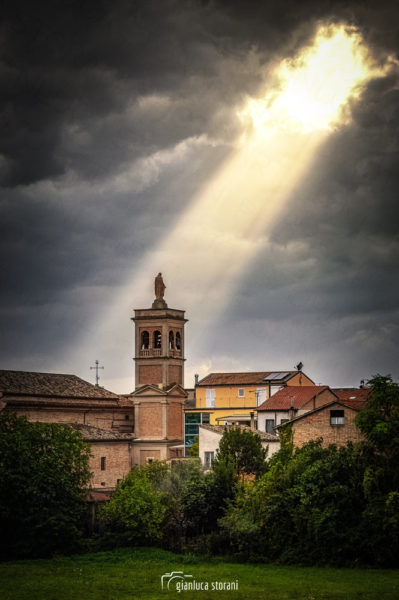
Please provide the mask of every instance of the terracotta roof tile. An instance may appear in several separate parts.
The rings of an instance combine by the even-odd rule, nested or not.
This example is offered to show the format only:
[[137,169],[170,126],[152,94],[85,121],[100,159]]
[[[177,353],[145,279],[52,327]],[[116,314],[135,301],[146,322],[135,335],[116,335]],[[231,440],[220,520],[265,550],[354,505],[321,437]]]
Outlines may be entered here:
[[0,391],[5,395],[20,395],[77,398],[104,399],[118,399],[117,395],[101,387],[93,385],[85,381],[74,375],[65,374],[45,373],[4,370],[0,370]]
[[102,429],[92,426],[81,424],[69,424],[72,428],[80,432],[82,436],[85,441],[126,441],[133,440],[136,436],[131,433],[123,433],[113,430],[108,430]]
[[[247,431],[252,431],[260,437],[262,441],[276,442],[280,441],[279,440],[278,436],[271,434],[267,432],[263,432],[259,430],[253,430],[247,426],[239,425],[240,429]],[[207,430],[212,431],[221,435],[229,428],[228,426],[206,424],[202,424],[199,426]],[[230,427],[238,427],[236,425]]]
[[371,388],[340,388],[342,389],[337,388],[338,389],[333,389],[334,393],[337,395],[339,400],[347,405],[360,410],[364,407],[367,401]]
[[328,386],[287,386],[277,392],[264,402],[257,408],[258,411],[275,410],[289,410],[291,407],[291,397],[293,400],[293,408],[297,410],[300,409],[308,402],[323,391],[329,389]]
[[225,385],[266,385],[265,378],[266,377],[274,373],[287,374],[282,379],[275,379],[266,383],[280,384],[285,382],[299,372],[297,371],[267,371],[265,372],[243,372],[221,373],[211,373],[199,381],[198,386]]

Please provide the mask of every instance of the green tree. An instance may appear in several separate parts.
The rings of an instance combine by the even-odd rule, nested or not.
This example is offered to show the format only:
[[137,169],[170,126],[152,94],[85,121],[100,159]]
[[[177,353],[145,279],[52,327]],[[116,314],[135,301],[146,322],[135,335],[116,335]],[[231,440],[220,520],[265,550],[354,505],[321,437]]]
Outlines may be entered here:
[[190,446],[189,453],[190,457],[198,457],[199,455],[199,436],[195,436],[194,441],[191,447]]
[[67,551],[76,547],[82,531],[82,520],[87,508],[85,500],[91,475],[88,464],[90,453],[90,446],[84,442],[80,434],[68,426],[64,425],[31,422],[10,412],[0,414],[0,529],[2,533],[0,540],[0,553],[3,558],[47,555],[55,551]]
[[159,488],[169,472],[165,463],[156,462],[142,467],[134,467],[119,485],[109,503],[101,510],[101,515],[106,524],[115,532],[119,534],[125,542],[136,544],[144,543],[149,544],[161,541],[163,537],[163,529],[166,521],[170,514],[170,496]]
[[236,475],[251,474],[258,476],[267,470],[266,457],[267,459],[267,450],[262,447],[260,437],[254,432],[237,427],[231,427],[225,431],[220,441],[215,461],[215,463],[232,463]]
[[377,375],[368,382],[371,389],[366,407],[358,413],[355,422],[367,440],[364,447],[368,454],[368,464],[363,476],[363,488],[367,503],[363,516],[366,534],[364,538],[364,551],[369,561],[378,564],[396,565],[398,561],[399,549],[399,520],[398,516],[399,502],[399,385],[393,381],[390,375],[385,376]]
[[274,455],[268,471],[252,484],[242,487],[236,499],[220,522],[223,529],[229,536],[233,549],[246,555],[255,554],[265,556],[267,560],[313,564],[318,563],[345,564],[355,562],[361,555],[361,546],[364,533],[362,515],[365,505],[362,482],[366,458],[360,447],[350,446],[337,449],[334,445],[323,448],[320,440],[297,448],[289,458],[285,447],[282,451],[282,457]]
[[389,459],[397,461],[399,457],[399,385],[393,381],[390,375],[385,376],[377,375],[368,382],[371,388],[368,400],[365,408],[359,412],[356,418],[356,423],[370,444]]

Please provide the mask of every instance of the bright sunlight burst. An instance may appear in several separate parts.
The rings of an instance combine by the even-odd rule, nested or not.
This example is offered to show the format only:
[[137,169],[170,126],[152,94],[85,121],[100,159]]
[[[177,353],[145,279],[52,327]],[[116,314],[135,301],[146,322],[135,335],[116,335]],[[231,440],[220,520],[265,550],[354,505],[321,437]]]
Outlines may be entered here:
[[357,99],[360,95],[362,84],[373,76],[382,73],[371,63],[371,59],[359,33],[355,30],[342,25],[319,28],[313,44],[293,60],[285,60],[279,65],[274,74],[280,84],[280,89],[276,94],[275,90],[261,99],[250,99],[245,109],[239,114],[243,117],[249,114],[257,131],[265,133],[272,127],[296,129],[305,132],[323,129],[327,130],[346,121],[343,109],[349,98]]

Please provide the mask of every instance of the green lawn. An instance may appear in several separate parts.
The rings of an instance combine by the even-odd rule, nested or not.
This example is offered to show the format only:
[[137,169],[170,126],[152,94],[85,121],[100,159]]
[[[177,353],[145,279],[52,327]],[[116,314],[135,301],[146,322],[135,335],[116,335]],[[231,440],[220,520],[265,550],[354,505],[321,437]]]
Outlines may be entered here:
[[[178,555],[157,549],[139,548],[45,560],[20,561],[0,564],[0,600],[115,600],[189,598],[211,599],[240,598],[272,600],[298,599],[315,600],[351,599],[361,600],[397,600],[399,596],[399,571],[389,570],[374,570],[284,567],[259,564],[238,564],[217,560],[211,560],[189,555]],[[193,575],[176,581],[192,581],[208,583],[210,589],[201,591],[169,591],[161,589],[161,575],[172,571],[183,571],[184,575]],[[212,582],[232,582],[238,581],[238,591],[212,591]]]

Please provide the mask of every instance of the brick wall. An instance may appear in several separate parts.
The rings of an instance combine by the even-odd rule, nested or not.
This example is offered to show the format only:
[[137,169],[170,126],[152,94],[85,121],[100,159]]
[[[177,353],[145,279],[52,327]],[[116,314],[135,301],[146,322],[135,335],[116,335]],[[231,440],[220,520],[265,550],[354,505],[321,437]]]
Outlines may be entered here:
[[163,379],[162,374],[162,365],[140,365],[138,371],[139,377],[139,381],[135,384],[138,385],[151,384],[155,384],[162,383]]
[[170,365],[169,368],[169,383],[177,383],[182,384],[182,367],[178,365]]
[[25,416],[28,420],[33,422],[38,421],[48,423],[71,424],[69,423],[84,424],[84,410],[61,410],[56,408],[52,409],[43,408],[13,407],[12,410],[19,416]]
[[141,465],[145,465],[148,461],[148,459],[157,460],[163,460],[165,459],[161,457],[161,452],[159,449],[153,448],[154,449],[148,448],[150,449],[140,450],[139,456],[140,454],[139,464]]
[[139,412],[139,433],[140,437],[164,437],[163,428],[163,408],[160,402],[153,402],[149,403],[141,402]]
[[[90,468],[93,473],[93,477],[91,483],[92,487],[100,489],[109,489],[115,487],[118,479],[121,479],[127,475],[131,468],[131,457],[130,442],[124,441],[110,442],[100,441],[91,442],[91,449]],[[105,469],[101,471],[101,457],[105,457]]]
[[167,408],[167,433],[168,437],[183,439],[184,438],[183,427],[183,405],[181,401],[177,401],[173,402],[170,402]]
[[[311,440],[323,438],[323,446],[327,446],[332,443],[341,446],[346,445],[348,441],[357,442],[364,439],[355,424],[356,411],[345,407],[337,403],[320,410],[292,423],[293,441],[296,446],[301,446]],[[345,425],[330,425],[330,410],[344,410]]]

